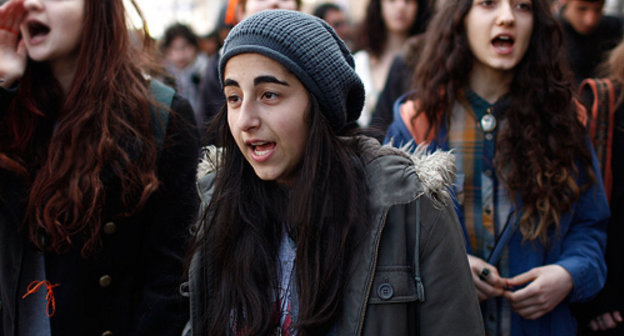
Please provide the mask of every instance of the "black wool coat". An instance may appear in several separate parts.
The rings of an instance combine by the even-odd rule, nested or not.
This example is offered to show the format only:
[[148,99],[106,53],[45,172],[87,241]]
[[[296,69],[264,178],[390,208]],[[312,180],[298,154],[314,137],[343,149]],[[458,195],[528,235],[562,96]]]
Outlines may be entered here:
[[[189,317],[187,300],[178,292],[183,272],[183,262],[189,236],[188,228],[196,215],[199,202],[194,185],[199,143],[192,109],[186,100],[175,94],[172,101],[165,136],[157,161],[157,172],[160,185],[141,211],[129,217],[119,215],[124,209],[119,198],[120,181],[112,174],[103,173],[106,192],[102,229],[103,245],[94,255],[85,259],[81,257],[79,247],[62,254],[48,252],[44,254],[46,279],[59,286],[53,289],[56,306],[55,314],[50,320],[53,335],[179,335]],[[0,171],[0,310],[2,314],[0,336],[12,336],[17,334],[17,319],[20,315],[19,306],[24,285],[35,279],[24,279],[24,270],[29,266],[26,260],[38,254],[20,229],[25,206],[26,187],[20,179],[5,171]],[[13,93],[4,89],[0,94],[0,111],[5,111]]]

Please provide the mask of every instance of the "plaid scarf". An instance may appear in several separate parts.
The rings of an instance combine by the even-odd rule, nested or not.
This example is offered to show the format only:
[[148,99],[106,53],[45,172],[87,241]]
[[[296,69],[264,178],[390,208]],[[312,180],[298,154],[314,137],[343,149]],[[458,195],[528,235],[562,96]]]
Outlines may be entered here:
[[[459,94],[459,98],[452,109],[448,134],[449,148],[454,150],[458,174],[455,183],[457,196],[473,255],[483,259],[487,260],[495,244],[497,235],[501,232],[511,208],[507,193],[498,181],[493,163],[496,135],[496,130],[501,127],[500,123],[492,132],[484,132],[480,122],[484,115],[488,113],[501,115],[503,111],[494,111],[495,105],[490,104],[473,92],[468,90]],[[489,335],[508,335],[510,331],[510,309],[508,303],[502,299],[495,299],[484,303],[482,307],[485,319],[485,324]],[[509,276],[509,266],[508,249],[505,248],[501,260],[496,266],[501,276],[505,277]]]

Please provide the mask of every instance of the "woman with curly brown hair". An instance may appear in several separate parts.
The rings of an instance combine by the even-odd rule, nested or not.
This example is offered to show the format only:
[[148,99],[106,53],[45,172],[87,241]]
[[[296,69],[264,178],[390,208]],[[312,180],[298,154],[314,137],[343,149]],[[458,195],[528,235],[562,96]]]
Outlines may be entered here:
[[604,258],[605,228],[609,213],[595,158],[588,141],[573,95],[571,83],[561,63],[562,34],[545,0],[448,0],[429,25],[423,53],[414,73],[414,92],[399,102],[386,139],[399,147],[412,141],[454,150],[459,173],[455,183],[459,215],[466,233],[468,256],[477,292],[481,301],[487,331],[491,335],[574,335],[577,324],[567,303],[590,299],[604,284],[606,273]]
[[3,335],[179,335],[188,314],[184,298],[178,292],[188,225],[196,214],[198,200],[195,195],[194,180],[198,144],[192,110],[187,102],[161,83],[149,80],[151,68],[146,49],[134,44],[126,23],[127,13],[122,0],[74,0],[56,1],[34,0],[10,0],[0,8],[0,286]]

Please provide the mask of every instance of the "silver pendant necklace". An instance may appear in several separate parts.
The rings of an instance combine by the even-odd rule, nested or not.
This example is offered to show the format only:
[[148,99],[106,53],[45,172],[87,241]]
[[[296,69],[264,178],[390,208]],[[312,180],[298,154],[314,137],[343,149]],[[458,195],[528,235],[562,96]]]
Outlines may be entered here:
[[480,124],[482,128],[483,131],[487,133],[494,131],[497,125],[497,121],[495,116],[492,113],[493,109],[494,108],[490,107],[486,110],[486,114],[480,119]]

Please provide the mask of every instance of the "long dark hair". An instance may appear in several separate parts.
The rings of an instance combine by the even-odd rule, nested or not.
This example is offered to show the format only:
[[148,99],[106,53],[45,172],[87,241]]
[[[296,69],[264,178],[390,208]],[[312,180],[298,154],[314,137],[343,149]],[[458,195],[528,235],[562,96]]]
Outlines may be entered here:
[[338,137],[322,114],[315,98],[311,95],[312,106],[308,117],[310,129],[302,161],[294,184],[287,189],[274,183],[260,180],[238,149],[228,127],[226,108],[217,114],[213,124],[224,150],[219,162],[213,196],[202,224],[204,233],[197,245],[207,247],[214,276],[214,288],[210,288],[211,296],[204,304],[204,329],[214,336],[228,334],[232,327],[246,335],[266,335],[275,325],[275,307],[278,285],[276,265],[282,233],[286,231],[296,244],[295,275],[299,309],[296,326],[298,335],[318,335],[327,333],[334,323],[341,309],[341,300],[352,250],[367,225],[367,187],[363,165],[353,145]]
[[[375,57],[379,57],[383,52],[384,44],[387,39],[387,29],[382,15],[381,0],[370,0],[367,7],[365,17],[360,28],[359,37],[358,49],[365,49],[370,51]],[[429,0],[417,0],[417,11],[415,20],[409,30],[409,37],[424,32],[428,22],[430,14],[429,4]]]
[[[510,106],[503,118],[508,127],[501,128],[497,138],[495,162],[499,175],[503,178],[512,200],[521,199],[523,206],[520,229],[526,239],[539,239],[545,244],[549,227],[553,225],[558,229],[561,216],[579,196],[580,187],[577,183],[580,167],[589,182],[594,181],[590,153],[588,149],[583,126],[578,119],[570,74],[564,62],[562,45],[563,37],[560,27],[553,17],[546,0],[533,0],[534,23],[530,44],[524,57],[516,67],[514,76],[509,89]],[[473,61],[467,38],[464,24],[465,18],[472,6],[472,0],[447,0],[434,17],[428,28],[426,43],[413,77],[413,85],[417,90],[414,97],[420,104],[420,113],[424,113],[430,122],[429,132],[437,133],[443,121],[448,124],[453,103],[457,100],[458,94],[467,84]]]
[[120,179],[121,201],[129,212],[141,208],[159,184],[155,171],[156,149],[152,134],[149,107],[152,101],[148,83],[144,76],[150,73],[155,64],[148,55],[150,40],[144,25],[144,44],[134,46],[129,34],[123,0],[85,0],[85,13],[82,37],[80,42],[76,73],[68,93],[64,95],[48,64],[29,60],[17,94],[0,124],[0,166],[22,176],[28,182],[29,194],[26,215],[24,222],[32,242],[42,250],[61,252],[79,243],[83,257],[92,254],[101,243],[102,213],[106,196],[103,172],[110,171]]

